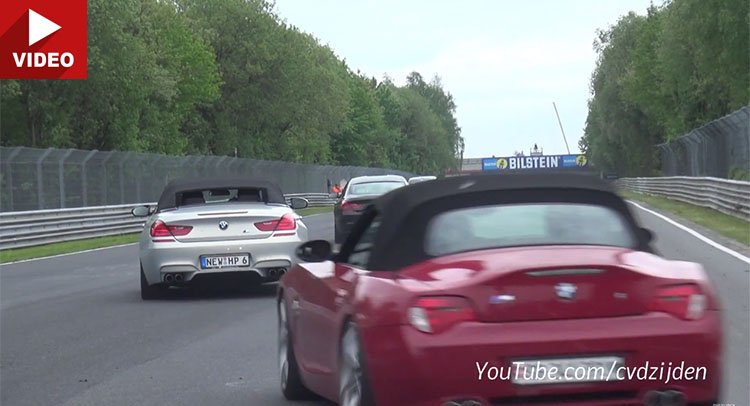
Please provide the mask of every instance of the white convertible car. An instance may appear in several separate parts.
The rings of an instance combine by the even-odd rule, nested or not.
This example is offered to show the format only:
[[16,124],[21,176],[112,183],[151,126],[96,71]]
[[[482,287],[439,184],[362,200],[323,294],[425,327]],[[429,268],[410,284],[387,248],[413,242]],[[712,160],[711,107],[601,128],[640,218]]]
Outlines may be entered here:
[[308,239],[306,227],[293,210],[308,207],[306,199],[292,198],[288,206],[280,189],[270,182],[243,178],[204,178],[172,181],[165,187],[156,208],[141,206],[133,209],[133,216],[148,217],[140,237],[141,295],[144,300],[156,298],[168,287],[188,284],[204,277],[223,276],[239,277],[251,283],[275,282],[296,262],[295,249]]

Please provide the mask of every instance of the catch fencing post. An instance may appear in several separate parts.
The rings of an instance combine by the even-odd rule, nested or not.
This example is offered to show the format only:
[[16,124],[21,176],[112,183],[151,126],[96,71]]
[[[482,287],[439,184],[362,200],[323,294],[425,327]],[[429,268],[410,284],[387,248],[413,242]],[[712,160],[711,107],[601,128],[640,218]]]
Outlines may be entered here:
[[[152,196],[152,192],[156,187],[162,189],[164,185],[158,185],[157,180],[159,178],[159,174],[163,171],[159,171],[157,167],[158,164],[168,164],[169,160],[168,157],[160,155],[154,154],[156,156],[152,156],[152,159],[146,162],[147,174],[148,183],[149,187],[146,200],[153,200]],[[166,165],[163,172],[168,172]],[[141,202],[140,198],[138,202]],[[158,196],[155,198],[158,199]]]
[[43,185],[42,164],[43,160],[53,151],[53,148],[49,148],[36,160],[37,175],[38,209],[44,209],[44,194]]
[[21,151],[22,147],[15,147],[9,155],[6,161],[7,169],[8,188],[9,201],[10,211],[13,211],[14,207],[13,192],[13,186],[12,167],[11,163],[17,154]]
[[81,164],[82,182],[82,203],[83,207],[88,207],[87,178],[87,162],[99,151],[95,149],[89,152],[83,160]]
[[124,173],[123,169],[125,161],[127,160],[129,156],[133,152],[127,151],[124,155],[122,159],[119,164],[119,170],[120,192],[120,203],[123,204],[125,203],[124,182]]
[[103,184],[103,205],[109,205],[108,196],[108,183],[107,168],[106,164],[108,160],[112,157],[115,151],[108,151],[106,158],[102,160],[103,177],[104,181]]
[[136,195],[136,202],[141,202],[141,180],[142,178],[141,163],[145,157],[142,155],[137,155],[135,161],[136,168],[135,171]]
[[65,202],[66,198],[65,194],[64,173],[64,161],[71,155],[74,150],[69,148],[62,156],[58,162],[58,177],[59,181],[60,203],[60,208],[65,208]]

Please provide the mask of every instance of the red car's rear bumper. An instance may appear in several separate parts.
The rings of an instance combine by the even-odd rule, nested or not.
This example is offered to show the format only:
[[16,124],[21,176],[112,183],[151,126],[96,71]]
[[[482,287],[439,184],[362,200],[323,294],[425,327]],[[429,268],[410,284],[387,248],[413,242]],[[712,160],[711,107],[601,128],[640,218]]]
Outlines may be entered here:
[[[378,405],[439,406],[446,402],[458,399],[475,399],[486,405],[627,405],[642,404],[645,394],[652,390],[674,389],[683,393],[690,404],[717,400],[721,378],[721,333],[719,313],[711,310],[699,321],[684,321],[665,314],[655,313],[629,317],[503,323],[491,324],[474,322],[461,324],[443,333],[434,335],[421,333],[411,326],[375,327],[361,330],[370,381]],[[617,355],[623,357],[627,368],[645,367],[648,361],[648,374],[654,373],[653,367],[665,366],[662,378],[651,377],[613,382],[521,386],[500,378],[478,380],[477,363],[509,367],[515,359],[594,356],[598,355]],[[684,363],[685,367],[705,367],[705,379],[665,381],[670,361],[673,367]]]

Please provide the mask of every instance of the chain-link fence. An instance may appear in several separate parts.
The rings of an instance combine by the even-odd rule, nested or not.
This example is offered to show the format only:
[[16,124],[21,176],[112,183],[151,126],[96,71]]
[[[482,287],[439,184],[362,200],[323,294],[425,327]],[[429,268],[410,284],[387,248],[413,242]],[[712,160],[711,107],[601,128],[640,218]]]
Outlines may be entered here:
[[740,171],[745,174],[750,173],[750,107],[745,107],[712,122],[672,141],[658,146],[661,158],[662,176],[707,176],[723,178],[729,178],[732,171]]
[[0,212],[110,205],[156,201],[167,181],[178,178],[223,175],[245,175],[267,179],[279,185],[284,193],[329,192],[329,186],[356,176],[390,174],[396,174],[408,177],[414,175],[401,171],[366,167],[317,165],[217,156],[171,156],[152,153],[147,153],[66,149],[41,149],[21,147],[0,147]]

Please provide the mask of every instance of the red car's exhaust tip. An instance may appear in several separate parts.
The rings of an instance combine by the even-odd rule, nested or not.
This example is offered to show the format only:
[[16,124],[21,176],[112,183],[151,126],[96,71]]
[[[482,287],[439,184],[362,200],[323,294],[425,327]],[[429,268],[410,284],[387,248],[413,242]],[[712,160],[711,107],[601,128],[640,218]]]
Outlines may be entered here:
[[685,396],[682,392],[675,390],[668,390],[666,391],[650,391],[645,395],[644,402],[645,406],[686,406],[686,400]]
[[458,400],[446,402],[441,405],[443,406],[480,406],[484,405],[480,402],[475,400],[469,399],[467,400]]

